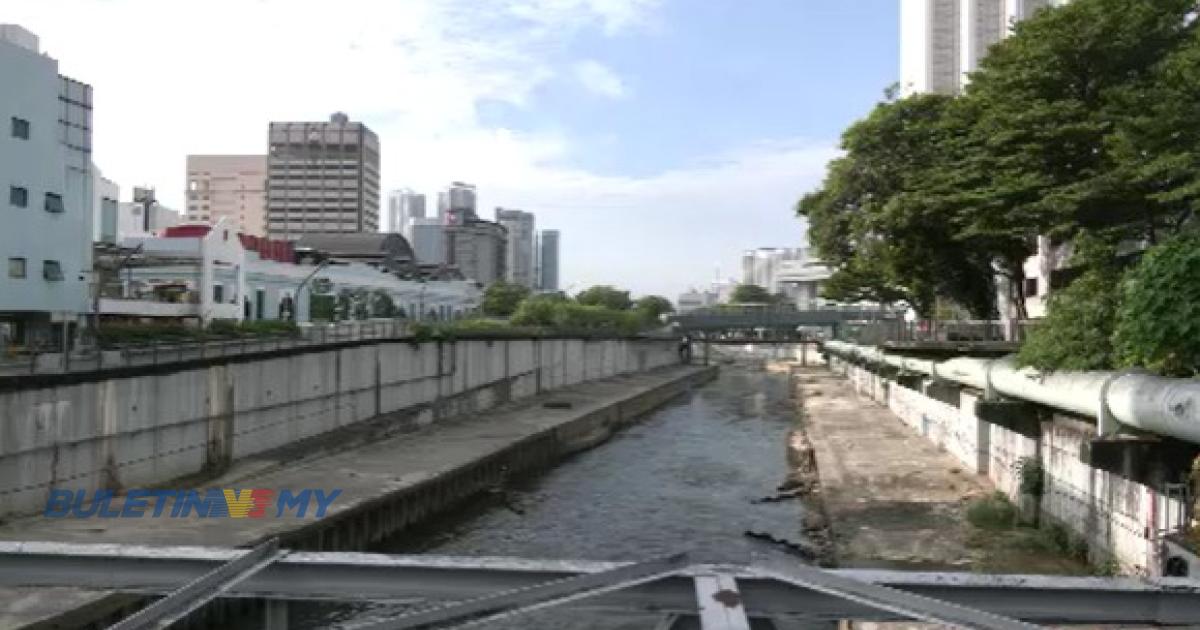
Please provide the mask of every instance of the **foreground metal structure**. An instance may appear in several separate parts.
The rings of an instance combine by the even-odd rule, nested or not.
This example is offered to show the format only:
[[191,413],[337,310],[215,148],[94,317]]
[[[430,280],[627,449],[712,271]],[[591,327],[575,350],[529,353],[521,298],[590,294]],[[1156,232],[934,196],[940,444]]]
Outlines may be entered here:
[[269,599],[268,616],[278,628],[287,626],[278,602],[293,600],[372,602],[388,605],[377,619],[352,627],[381,628],[465,627],[554,605],[604,612],[647,613],[664,619],[659,627],[737,630],[753,627],[831,627],[837,620],[922,620],[954,627],[1001,629],[1032,628],[1034,624],[1113,623],[1193,626],[1200,623],[1200,582],[1175,577],[1155,580],[861,570],[824,570],[784,561],[742,566],[691,564],[684,555],[638,563],[595,562],[277,551],[269,545],[250,550],[195,547],[154,547],[0,541],[0,587],[68,587],[167,596],[143,610],[160,612],[129,617],[119,628],[165,627],[180,614],[216,597]]

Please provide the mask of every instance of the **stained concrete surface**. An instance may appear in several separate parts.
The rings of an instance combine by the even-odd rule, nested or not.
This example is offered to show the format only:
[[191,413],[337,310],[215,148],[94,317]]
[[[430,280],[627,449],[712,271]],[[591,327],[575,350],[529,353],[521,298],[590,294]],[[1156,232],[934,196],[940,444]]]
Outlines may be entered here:
[[902,569],[952,570],[969,568],[973,559],[964,518],[968,500],[992,491],[986,480],[964,471],[956,459],[904,426],[890,411],[858,396],[848,382],[820,367],[797,367],[794,371],[807,434],[815,450],[823,500],[832,525],[839,565],[849,567],[884,567]]
[[[706,368],[681,366],[644,373],[620,376],[555,390],[487,411],[425,427],[416,433],[400,435],[355,448],[298,460],[273,462],[260,458],[236,467],[223,477],[205,482],[202,487],[315,488],[340,488],[342,492],[329,509],[330,517],[385,495],[451,472],[529,438],[657,388],[694,377]],[[275,518],[271,510],[266,517],[253,519],[211,518],[22,518],[0,526],[0,539],[123,544],[241,546],[311,523],[313,519]],[[11,589],[0,592],[0,628],[18,627],[104,595],[62,588],[67,595],[44,593],[39,589]],[[569,405],[547,408],[542,405],[551,400]],[[120,509],[121,500],[113,501],[113,509]]]

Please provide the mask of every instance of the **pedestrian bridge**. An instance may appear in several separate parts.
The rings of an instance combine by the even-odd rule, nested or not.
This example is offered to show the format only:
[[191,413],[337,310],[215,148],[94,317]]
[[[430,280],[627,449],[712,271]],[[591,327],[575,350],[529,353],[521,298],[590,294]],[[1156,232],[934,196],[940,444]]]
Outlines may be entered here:
[[902,316],[902,311],[882,308],[866,308],[855,306],[829,306],[812,309],[759,305],[727,305],[695,310],[669,316],[669,320],[688,333],[716,333],[760,329],[779,332],[796,332],[798,328],[823,328],[836,329],[847,322],[862,321],[895,320]]

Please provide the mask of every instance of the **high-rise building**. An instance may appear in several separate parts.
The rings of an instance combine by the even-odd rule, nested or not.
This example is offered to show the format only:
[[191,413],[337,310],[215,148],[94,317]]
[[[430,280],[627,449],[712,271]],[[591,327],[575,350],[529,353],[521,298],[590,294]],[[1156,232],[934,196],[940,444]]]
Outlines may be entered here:
[[89,85],[59,75],[57,60],[40,53],[38,36],[16,25],[0,25],[0,84],[7,87],[0,91],[0,171],[6,180],[0,183],[0,208],[4,209],[3,228],[0,232],[0,251],[5,267],[0,273],[0,341],[51,345],[69,336],[70,330],[90,308],[91,254],[93,207],[91,152],[92,91]]
[[495,208],[495,221],[507,229],[506,262],[506,281],[522,285],[532,289],[537,287],[538,283],[534,273],[535,265],[535,217],[532,213],[513,209]]
[[1063,4],[1067,0],[901,0],[901,69],[900,86],[902,95],[931,92],[956,95],[966,85],[969,73],[975,71],[990,46],[1007,36],[1015,23],[1033,15],[1039,9]]
[[802,248],[786,248],[765,247],[745,251],[742,258],[742,283],[756,285],[762,287],[772,294],[780,292],[779,273],[782,265],[785,261],[802,260],[806,257]]
[[506,246],[507,236],[505,228],[498,223],[476,219],[467,219],[460,222],[444,225],[446,264],[457,267],[464,277],[488,285],[506,278]]
[[560,232],[556,230],[542,230],[539,236],[539,283],[538,288],[544,292],[554,292],[559,291],[560,281]]
[[449,211],[461,213],[465,217],[473,218],[477,216],[476,198],[477,200],[476,188],[474,185],[456,181],[451,183],[447,191],[447,207]]
[[305,233],[322,232],[377,232],[379,228],[380,188],[379,183],[380,145],[376,134],[362,123],[350,121],[345,113],[334,113],[328,122],[271,122],[269,129],[267,208],[267,232],[271,237],[294,239]]
[[185,216],[188,221],[214,224],[223,218],[240,232],[256,236],[266,235],[266,211],[267,157],[262,155],[188,155],[187,160],[186,197],[187,201]]
[[405,188],[392,191],[388,196],[389,216],[389,231],[399,233],[411,241],[412,234],[411,229],[413,220],[426,218],[426,211],[425,196],[410,189]]

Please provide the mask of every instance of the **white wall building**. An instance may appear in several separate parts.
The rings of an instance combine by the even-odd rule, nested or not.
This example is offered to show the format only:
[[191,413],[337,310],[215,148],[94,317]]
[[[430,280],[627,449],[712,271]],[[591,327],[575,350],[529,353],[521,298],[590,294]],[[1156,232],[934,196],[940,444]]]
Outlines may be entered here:
[[540,285],[535,275],[535,217],[533,213],[511,209],[495,208],[495,221],[507,229],[506,254],[506,281],[533,289]]
[[118,238],[118,220],[120,189],[117,183],[104,177],[98,167],[92,164],[93,191],[94,199],[93,203],[92,242],[116,243]]
[[0,280],[0,342],[52,343],[69,335],[69,328],[90,310],[92,208],[91,137],[91,87],[59,75],[57,60],[40,53],[38,37],[17,25],[0,25],[0,96],[0,170],[6,181],[0,183],[0,250],[4,265]]
[[1039,9],[1063,4],[1065,0],[900,0],[901,49],[900,86],[902,96],[931,92],[955,95],[966,86],[968,73],[975,71],[990,46],[1010,34],[1013,24],[1032,15]]
[[392,191],[388,198],[388,206],[389,212],[388,219],[389,231],[402,234],[408,240],[412,241],[412,224],[415,219],[422,219],[426,217],[426,201],[425,196],[410,189],[406,188]]
[[742,283],[761,286],[772,294],[780,292],[779,277],[780,266],[784,261],[805,259],[805,251],[800,248],[763,247],[744,251],[742,259]]

